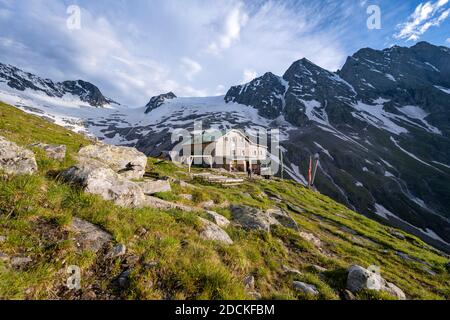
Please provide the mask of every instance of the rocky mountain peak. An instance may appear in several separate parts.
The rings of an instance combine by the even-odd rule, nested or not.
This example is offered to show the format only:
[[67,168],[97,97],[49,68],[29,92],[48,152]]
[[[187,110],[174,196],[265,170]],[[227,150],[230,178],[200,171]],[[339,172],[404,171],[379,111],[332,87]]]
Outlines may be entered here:
[[91,83],[80,80],[74,81],[54,82],[51,80],[42,78],[33,74],[24,71],[16,67],[0,63],[0,83],[6,83],[7,86],[13,89],[21,91],[30,90],[45,94],[50,97],[62,98],[65,94],[71,94],[94,107],[102,107],[108,104],[117,103],[110,99],[106,98],[96,86]]
[[149,102],[146,106],[145,114],[146,112],[146,114],[159,107],[167,100],[169,100],[177,98],[177,96],[172,92],[168,92],[170,93],[167,93],[152,97]]

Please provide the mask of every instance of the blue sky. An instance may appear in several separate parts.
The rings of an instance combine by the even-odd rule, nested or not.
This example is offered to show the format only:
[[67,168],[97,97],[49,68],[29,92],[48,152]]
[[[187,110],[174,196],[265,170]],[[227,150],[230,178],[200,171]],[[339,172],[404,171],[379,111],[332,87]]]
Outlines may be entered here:
[[[347,56],[364,47],[380,49],[394,45],[409,46],[423,40],[438,45],[450,46],[450,0],[335,0],[298,1],[288,0],[256,0],[252,1],[236,0],[45,0],[0,0],[0,62],[12,64],[31,72],[56,80],[83,79],[98,85],[105,95],[131,106],[144,106],[152,95],[172,91],[181,96],[199,96],[224,94],[231,85],[240,84],[268,71],[281,75],[295,61],[304,57],[327,69],[336,70],[342,66]],[[367,7],[375,4],[381,9],[381,29],[367,29]],[[79,30],[67,28],[68,8],[76,4],[81,10]]]

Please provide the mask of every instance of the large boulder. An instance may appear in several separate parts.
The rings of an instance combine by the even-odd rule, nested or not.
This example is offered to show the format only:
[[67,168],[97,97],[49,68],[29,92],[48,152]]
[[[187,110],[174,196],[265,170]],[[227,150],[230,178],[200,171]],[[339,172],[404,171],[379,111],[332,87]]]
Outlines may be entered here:
[[125,207],[140,207],[144,205],[146,199],[144,194],[139,186],[135,183],[124,178],[115,172],[110,168],[105,166],[102,162],[92,159],[79,157],[76,165],[69,168],[61,173],[61,177],[67,182],[78,185],[83,188],[85,192],[98,195],[107,200],[114,201],[117,205]]
[[53,144],[52,145],[41,143],[36,143],[29,146],[31,147],[35,147],[44,150],[48,158],[60,161],[63,161],[65,158],[67,149],[65,145],[61,145]]
[[217,225],[205,219],[201,218],[199,218],[201,222],[202,226],[202,230],[200,234],[201,237],[206,240],[216,241],[221,242],[225,244],[233,244],[232,240],[226,232]]
[[125,178],[130,179],[142,179],[144,175],[147,162],[147,157],[136,149],[128,147],[115,146],[103,144],[98,144],[92,145],[83,148],[78,152],[79,156],[86,158],[91,158],[102,162],[108,165],[111,169]]
[[0,170],[4,171],[7,174],[16,175],[31,174],[35,173],[38,169],[34,154],[32,151],[25,149],[10,141],[1,136],[0,137]]
[[348,270],[347,284],[346,288],[353,293],[357,293],[363,290],[367,290],[384,291],[397,298],[400,300],[405,300],[406,296],[402,290],[393,284],[388,282],[383,278],[381,277],[380,273],[375,270],[369,270],[357,265],[353,265]]
[[270,227],[273,225],[277,225],[280,223],[268,213],[258,209],[250,207],[233,205],[231,209],[233,217],[233,220],[243,227],[243,228],[251,230],[255,229],[270,232]]
[[149,195],[153,195],[157,193],[164,192],[170,192],[171,190],[171,186],[168,180],[146,180],[142,182],[137,182],[137,183],[144,193],[144,194]]

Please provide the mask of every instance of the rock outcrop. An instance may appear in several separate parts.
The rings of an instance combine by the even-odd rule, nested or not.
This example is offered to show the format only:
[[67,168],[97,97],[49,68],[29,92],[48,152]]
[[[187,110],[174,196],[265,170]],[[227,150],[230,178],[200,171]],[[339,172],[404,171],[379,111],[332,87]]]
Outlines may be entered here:
[[379,273],[374,270],[369,270],[357,265],[353,265],[348,270],[347,285],[347,289],[353,293],[357,293],[363,290],[368,290],[383,291],[401,300],[405,300],[406,297],[403,291],[395,285],[386,281]]
[[233,205],[231,209],[233,216],[233,220],[246,229],[251,230],[261,230],[270,232],[270,226],[279,224],[279,222],[268,213],[258,209],[250,207],[244,206],[239,206]]
[[110,167],[115,172],[124,178],[129,179],[142,179],[144,175],[147,162],[147,157],[136,149],[135,148],[114,146],[103,144],[95,144],[97,145],[92,145],[82,148],[78,153],[80,157],[95,159]]
[[67,182],[80,186],[85,192],[101,196],[103,199],[112,201],[119,206],[128,207],[142,207],[145,201],[145,196],[140,187],[135,183],[124,178],[115,172],[110,168],[105,166],[103,162],[89,158],[79,157],[76,165],[66,170],[61,173],[61,178]]
[[31,174],[35,173],[38,169],[34,154],[32,151],[25,149],[10,141],[1,136],[0,137],[0,170],[4,171],[7,174],[16,175]]

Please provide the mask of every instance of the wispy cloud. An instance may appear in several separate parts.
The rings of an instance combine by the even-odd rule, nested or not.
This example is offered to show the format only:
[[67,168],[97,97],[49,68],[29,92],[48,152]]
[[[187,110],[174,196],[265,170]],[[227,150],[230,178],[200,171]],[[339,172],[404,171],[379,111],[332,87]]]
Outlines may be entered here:
[[181,67],[185,74],[185,77],[190,81],[192,81],[197,74],[203,70],[202,66],[197,62],[189,58],[185,57],[181,59],[181,63],[182,63]]
[[214,54],[219,54],[223,50],[228,49],[234,42],[239,40],[240,36],[241,29],[245,26],[248,20],[248,15],[244,12],[243,7],[243,3],[239,2],[232,8],[225,18],[223,26],[221,26],[222,30],[220,32],[217,38],[211,43],[208,45],[207,52]]
[[409,18],[407,22],[398,25],[399,32],[394,35],[395,38],[400,39],[405,39],[409,41],[416,41],[420,39],[420,37],[432,27],[441,25],[450,15],[450,8],[448,8],[448,4],[449,0],[438,0],[434,2],[430,1],[424,3],[420,3],[416,8]]

